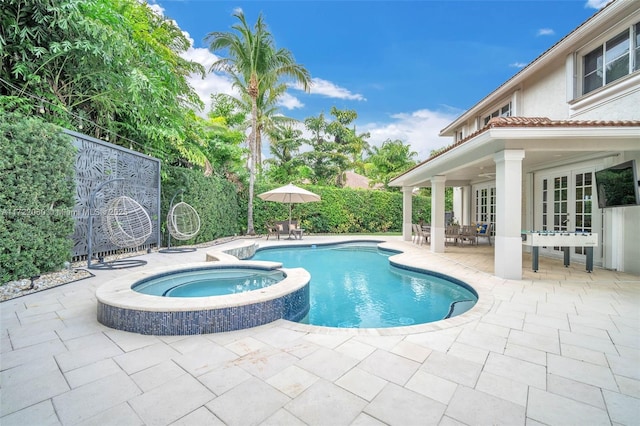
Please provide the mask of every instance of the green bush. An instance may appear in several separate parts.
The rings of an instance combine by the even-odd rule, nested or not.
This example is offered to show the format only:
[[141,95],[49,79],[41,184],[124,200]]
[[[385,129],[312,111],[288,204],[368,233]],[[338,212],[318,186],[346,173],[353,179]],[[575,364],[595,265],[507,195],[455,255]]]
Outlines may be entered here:
[[[292,219],[299,219],[303,228],[312,233],[362,233],[401,232],[403,216],[402,211],[402,193],[383,191],[304,185],[300,186],[321,196],[321,201],[301,204],[294,204],[292,210]],[[269,190],[274,189],[275,185],[257,184],[254,202],[254,225],[256,233],[264,233],[267,221],[278,220],[287,220],[289,216],[289,208],[288,204],[264,201],[256,195]],[[412,196],[413,221],[417,223],[421,216],[427,223],[430,218],[430,198],[422,196]],[[246,227],[246,201],[243,196],[242,219]]]
[[44,122],[36,118],[29,118],[16,114],[2,114],[0,121],[0,215],[0,283],[25,278],[60,269],[65,261],[70,261],[72,244],[70,236],[73,232],[74,223],[72,213],[75,189],[74,172],[75,150],[69,137],[61,132],[59,127]]
[[167,240],[166,219],[171,199],[177,190],[184,189],[184,193],[177,195],[174,204],[182,200],[192,206],[198,213],[201,223],[201,228],[199,234],[191,240],[181,241],[171,240],[171,246],[195,244],[210,241],[220,237],[229,236],[240,233],[240,229],[238,220],[239,214],[239,207],[236,187],[227,180],[213,176],[204,176],[201,170],[190,169],[179,167],[163,166],[162,187],[161,191],[162,233],[162,246],[166,246]]

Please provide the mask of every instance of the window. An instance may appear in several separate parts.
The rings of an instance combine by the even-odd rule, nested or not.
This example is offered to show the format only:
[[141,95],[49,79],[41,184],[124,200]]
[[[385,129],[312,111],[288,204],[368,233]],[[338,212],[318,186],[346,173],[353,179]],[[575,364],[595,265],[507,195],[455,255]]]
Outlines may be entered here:
[[498,117],[507,117],[511,116],[511,103],[509,103],[504,106],[494,111],[490,114],[484,117],[483,121],[485,126],[487,125],[491,118]]
[[583,84],[582,93],[586,94],[598,88],[613,82],[631,73],[640,69],[640,23],[637,23],[628,29],[613,37],[600,46],[583,56]]

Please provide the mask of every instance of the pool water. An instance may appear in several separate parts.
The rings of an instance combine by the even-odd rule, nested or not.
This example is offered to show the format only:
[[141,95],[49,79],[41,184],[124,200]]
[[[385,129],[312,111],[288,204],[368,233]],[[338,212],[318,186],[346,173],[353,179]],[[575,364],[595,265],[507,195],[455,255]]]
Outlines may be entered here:
[[286,277],[283,272],[276,270],[264,270],[244,268],[224,269],[209,269],[189,270],[162,275],[141,281],[133,285],[133,290],[144,294],[171,297],[200,297],[226,295],[246,292],[263,288],[281,281]]
[[269,248],[258,250],[252,259],[282,262],[285,268],[303,267],[311,274],[310,293],[310,313],[302,322],[314,325],[347,328],[384,328],[432,322],[463,313],[472,307],[477,300],[476,294],[464,286],[434,275],[406,270],[391,265],[388,258],[397,253],[378,249],[376,244],[357,243],[358,245],[337,245],[279,248]]

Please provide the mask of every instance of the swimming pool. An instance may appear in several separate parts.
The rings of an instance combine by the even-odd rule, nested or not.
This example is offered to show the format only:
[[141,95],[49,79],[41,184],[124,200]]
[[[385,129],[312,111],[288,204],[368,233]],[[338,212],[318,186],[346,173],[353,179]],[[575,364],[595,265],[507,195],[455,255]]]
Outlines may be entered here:
[[379,249],[376,243],[359,243],[290,247],[266,248],[258,250],[252,259],[277,261],[290,268],[301,267],[311,273],[310,294],[310,310],[308,316],[301,321],[312,325],[346,328],[385,328],[433,322],[464,313],[478,301],[477,294],[465,284],[452,278],[423,271],[412,271],[393,265],[388,258],[398,252]]

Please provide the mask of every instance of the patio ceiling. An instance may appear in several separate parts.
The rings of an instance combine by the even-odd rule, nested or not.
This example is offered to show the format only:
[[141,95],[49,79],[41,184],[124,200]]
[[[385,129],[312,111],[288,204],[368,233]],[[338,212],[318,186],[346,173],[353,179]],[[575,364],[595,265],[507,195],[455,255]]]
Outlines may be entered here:
[[640,151],[640,122],[606,122],[552,121],[548,119],[526,119],[514,117],[503,117],[498,120],[494,119],[486,127],[458,143],[448,148],[441,154],[434,156],[392,180],[390,186],[415,187],[430,186],[432,177],[437,175],[446,176],[446,186],[464,186],[494,180],[495,166],[494,155],[504,150],[524,150],[523,173],[597,158],[614,156],[623,151]]

